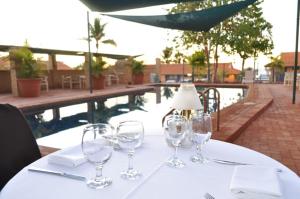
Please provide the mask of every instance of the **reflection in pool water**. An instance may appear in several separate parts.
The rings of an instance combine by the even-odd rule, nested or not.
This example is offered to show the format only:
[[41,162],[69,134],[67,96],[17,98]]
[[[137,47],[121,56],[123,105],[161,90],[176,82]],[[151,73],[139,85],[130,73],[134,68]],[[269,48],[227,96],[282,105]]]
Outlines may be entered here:
[[[170,104],[177,88],[171,87],[161,87],[157,93],[153,92],[148,92],[142,95],[131,96],[129,95],[111,98],[94,102],[84,103],[59,108],[51,110],[39,110],[36,114],[26,115],[26,117],[33,131],[35,137],[39,138],[50,135],[68,129],[83,125],[89,122],[92,123],[110,123],[115,124],[123,120],[133,119],[140,120],[146,125],[145,130],[148,124],[150,129],[155,129],[155,126],[160,127],[161,118],[170,110]],[[221,97],[220,102],[221,100],[220,107],[222,108],[230,105],[238,101],[242,98],[244,92],[243,89],[236,89],[218,88]],[[213,110],[214,103],[212,99],[210,102],[210,110]],[[204,88],[196,88],[200,90]]]

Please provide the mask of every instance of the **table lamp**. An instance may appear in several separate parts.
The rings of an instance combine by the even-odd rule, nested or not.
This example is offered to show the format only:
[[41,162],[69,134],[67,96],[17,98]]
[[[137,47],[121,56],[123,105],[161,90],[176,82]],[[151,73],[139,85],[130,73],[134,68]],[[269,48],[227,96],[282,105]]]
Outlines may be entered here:
[[191,127],[192,111],[203,110],[203,107],[201,103],[196,89],[194,85],[195,84],[186,83],[182,83],[179,88],[178,92],[175,94],[173,102],[171,107],[176,110],[181,112],[179,113],[186,118],[188,122],[188,129],[189,129],[186,136],[184,140],[182,141],[181,146],[186,147],[190,147],[192,146],[191,137]]
[[194,85],[195,84],[186,83],[182,83],[179,88],[178,92],[175,94],[173,102],[171,107],[179,111],[181,111],[181,114],[187,118],[185,119],[191,119],[191,116],[192,110],[202,110],[203,108],[202,104],[201,103],[196,89]]

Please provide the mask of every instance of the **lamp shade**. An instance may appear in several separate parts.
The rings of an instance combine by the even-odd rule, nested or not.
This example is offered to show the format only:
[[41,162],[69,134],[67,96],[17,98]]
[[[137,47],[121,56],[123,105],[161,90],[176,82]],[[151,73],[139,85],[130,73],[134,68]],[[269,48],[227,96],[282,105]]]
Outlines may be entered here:
[[201,103],[195,87],[194,84],[182,83],[184,84],[181,84],[177,93],[175,94],[174,99],[172,104],[172,108],[179,110],[198,110],[202,109],[202,105]]

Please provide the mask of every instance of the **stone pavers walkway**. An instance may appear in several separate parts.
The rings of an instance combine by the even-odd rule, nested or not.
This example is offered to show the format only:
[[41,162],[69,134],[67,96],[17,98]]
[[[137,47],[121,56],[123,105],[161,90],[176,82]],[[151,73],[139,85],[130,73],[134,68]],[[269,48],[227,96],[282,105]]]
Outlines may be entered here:
[[279,161],[300,175],[300,94],[297,94],[297,101],[295,105],[292,104],[292,88],[281,85],[261,84],[256,86],[258,92],[255,94],[260,98],[270,94],[273,98],[273,102],[264,113],[261,114],[257,119],[252,122],[234,142],[236,144],[258,151]]

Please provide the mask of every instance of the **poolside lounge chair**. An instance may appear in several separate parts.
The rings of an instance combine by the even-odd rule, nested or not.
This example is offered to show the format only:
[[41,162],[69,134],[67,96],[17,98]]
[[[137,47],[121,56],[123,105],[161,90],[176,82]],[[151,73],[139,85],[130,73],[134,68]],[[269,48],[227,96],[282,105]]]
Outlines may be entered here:
[[11,105],[7,104],[0,104],[0,154],[0,191],[6,183],[17,173],[26,166],[38,159],[42,157],[41,156],[38,146],[30,128],[26,120],[21,112],[15,107]]

